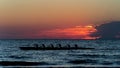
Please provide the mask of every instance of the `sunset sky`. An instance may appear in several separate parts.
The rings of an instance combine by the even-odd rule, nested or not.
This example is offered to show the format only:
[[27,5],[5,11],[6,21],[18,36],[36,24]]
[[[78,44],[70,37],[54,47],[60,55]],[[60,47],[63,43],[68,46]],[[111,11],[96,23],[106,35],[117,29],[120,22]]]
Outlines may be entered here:
[[0,38],[2,39],[6,38],[4,39],[31,39],[29,38],[36,39],[34,38],[41,39],[95,39],[94,37],[90,37],[89,34],[93,32],[98,31],[93,27],[95,26],[104,23],[112,21],[119,21],[120,19],[120,0],[0,0]]

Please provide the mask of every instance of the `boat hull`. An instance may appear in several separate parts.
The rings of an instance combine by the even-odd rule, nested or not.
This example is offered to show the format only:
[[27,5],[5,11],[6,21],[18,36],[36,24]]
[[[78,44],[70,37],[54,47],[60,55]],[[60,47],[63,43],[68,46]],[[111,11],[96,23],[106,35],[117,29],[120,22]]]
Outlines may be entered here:
[[75,48],[76,47],[66,48],[51,48],[47,47],[49,48],[45,47],[47,48],[35,47],[20,47],[21,50],[78,50],[78,49],[82,50],[86,50],[95,49],[93,48],[85,48],[81,47]]

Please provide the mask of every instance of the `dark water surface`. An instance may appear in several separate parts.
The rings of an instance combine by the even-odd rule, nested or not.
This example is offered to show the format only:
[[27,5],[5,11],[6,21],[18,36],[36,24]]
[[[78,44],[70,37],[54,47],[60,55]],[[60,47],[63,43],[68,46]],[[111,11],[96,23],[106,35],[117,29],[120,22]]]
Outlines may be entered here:
[[[4,67],[120,67],[120,40],[0,40],[0,66],[1,68]],[[74,46],[76,44],[78,44],[79,47],[87,47],[96,48],[92,50],[39,50],[41,51],[37,50],[38,51],[32,50],[28,51],[20,50],[19,47],[24,46],[33,46],[34,43],[42,44],[46,44],[44,45],[49,46],[49,44],[52,44],[57,47],[56,43],[57,44],[62,44],[62,46],[66,46],[67,44],[71,44],[69,45]]]

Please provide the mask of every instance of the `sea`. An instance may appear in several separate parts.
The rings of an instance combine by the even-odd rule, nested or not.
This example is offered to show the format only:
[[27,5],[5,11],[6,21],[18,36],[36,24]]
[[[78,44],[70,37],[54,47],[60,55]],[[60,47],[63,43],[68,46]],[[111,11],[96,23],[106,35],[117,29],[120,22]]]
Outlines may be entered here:
[[[112,68],[120,67],[120,40],[71,40],[67,39],[63,40],[49,40],[45,39],[41,40],[36,40],[32,39],[26,40],[21,40],[16,39],[18,40],[0,40],[0,68],[35,68],[49,68],[66,67],[71,68],[84,67],[88,68],[86,67],[114,67]],[[90,49],[68,50],[21,50],[20,47],[28,47],[35,46],[32,44],[39,44],[40,47],[41,45],[42,44],[46,44],[44,45],[50,47],[50,44],[52,44],[56,47],[58,47],[57,43],[58,44],[61,44],[63,48],[64,47],[68,44],[72,47],[74,47],[75,43],[76,45],[77,43],[78,47],[96,48],[94,49]],[[30,62],[32,63],[27,63],[26,65],[26,62]],[[19,63],[16,63],[17,62]]]

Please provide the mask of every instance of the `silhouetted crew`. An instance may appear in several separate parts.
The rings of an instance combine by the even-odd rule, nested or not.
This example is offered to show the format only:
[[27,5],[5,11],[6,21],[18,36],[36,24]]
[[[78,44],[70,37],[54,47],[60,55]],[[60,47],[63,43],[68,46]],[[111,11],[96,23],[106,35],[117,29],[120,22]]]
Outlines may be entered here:
[[68,48],[70,48],[70,46],[71,45],[67,44]]
[[38,48],[38,44],[34,44],[35,47]]
[[45,48],[45,46],[46,45],[42,44],[42,47]]
[[75,48],[78,48],[78,46],[79,45],[75,44]]

